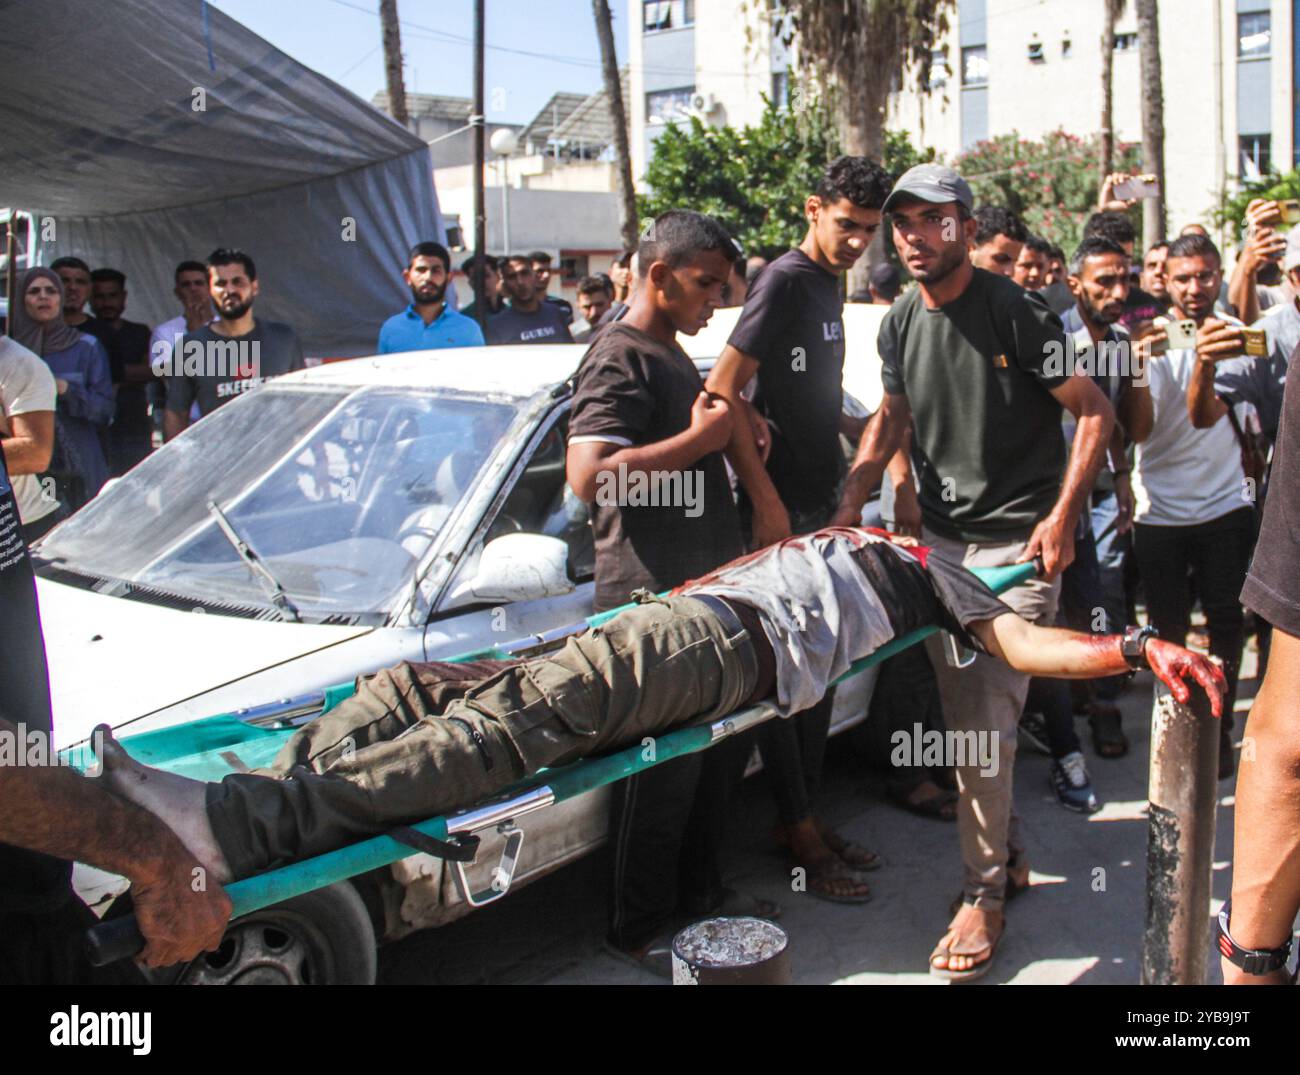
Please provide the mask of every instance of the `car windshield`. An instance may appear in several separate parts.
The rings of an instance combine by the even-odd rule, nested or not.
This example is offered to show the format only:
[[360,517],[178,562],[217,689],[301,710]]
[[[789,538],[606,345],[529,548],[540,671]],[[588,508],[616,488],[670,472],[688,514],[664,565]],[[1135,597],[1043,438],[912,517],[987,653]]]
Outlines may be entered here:
[[517,415],[508,403],[414,390],[268,386],[213,413],[131,471],[56,530],[37,550],[42,574],[87,576],[101,592],[186,600],[211,610],[271,608],[266,582],[246,565],[209,504],[214,501],[238,537],[248,543],[306,621],[381,622],[412,583],[415,569]]

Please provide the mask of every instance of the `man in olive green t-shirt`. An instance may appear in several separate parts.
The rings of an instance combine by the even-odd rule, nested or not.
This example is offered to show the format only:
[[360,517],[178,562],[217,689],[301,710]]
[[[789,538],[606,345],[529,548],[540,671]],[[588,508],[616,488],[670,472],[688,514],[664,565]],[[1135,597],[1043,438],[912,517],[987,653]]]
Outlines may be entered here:
[[[833,524],[852,526],[887,465],[896,488],[896,519],[920,518],[923,539],[934,555],[968,567],[1008,564],[1042,557],[1045,575],[1005,593],[1002,600],[1031,622],[1053,623],[1061,573],[1073,558],[1073,531],[1103,458],[1114,419],[1110,404],[1089,377],[1067,374],[1061,323],[1039,297],[972,265],[967,252],[975,232],[970,187],[952,169],[928,163],[909,170],[898,182],[884,206],[896,247],[919,287],[895,303],[882,324],[878,344],[883,364],[884,401],[864,433]],[[1028,871],[1012,799],[1016,730],[1029,679],[980,656],[965,670],[951,668],[932,639],[931,651],[949,728],[995,734],[998,764],[989,776],[977,766],[956,765],[959,791],[958,821],[965,873],[963,903],[931,958],[931,974],[948,979],[972,978],[987,972],[1002,932],[1005,896],[1028,883]],[[1078,427],[1068,461],[1061,428],[1062,406],[1075,415]],[[919,479],[919,498],[904,456],[892,460],[912,427],[911,459]]]

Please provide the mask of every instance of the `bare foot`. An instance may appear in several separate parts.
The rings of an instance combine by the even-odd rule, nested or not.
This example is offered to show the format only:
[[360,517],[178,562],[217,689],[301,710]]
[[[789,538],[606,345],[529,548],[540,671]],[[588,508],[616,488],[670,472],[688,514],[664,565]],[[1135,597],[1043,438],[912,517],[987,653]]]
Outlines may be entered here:
[[101,745],[104,780],[112,792],[155,815],[171,829],[196,859],[223,885],[234,878],[211,828],[206,811],[206,784],[143,765],[132,758],[113,737],[112,730],[105,725],[96,729],[96,736],[102,736]]
[[968,972],[991,959],[1003,929],[1002,911],[981,909],[964,903],[950,924],[948,932],[943,936],[930,958],[931,968],[959,973]]

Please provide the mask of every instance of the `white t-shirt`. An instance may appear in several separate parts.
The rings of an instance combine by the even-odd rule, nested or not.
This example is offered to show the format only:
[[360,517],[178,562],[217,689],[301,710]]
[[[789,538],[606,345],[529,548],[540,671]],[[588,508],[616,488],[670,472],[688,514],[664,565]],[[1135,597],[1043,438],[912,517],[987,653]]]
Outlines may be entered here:
[[1132,483],[1135,503],[1134,520],[1138,523],[1169,526],[1198,524],[1250,505],[1244,480],[1239,443],[1226,416],[1209,429],[1195,429],[1188,416],[1186,394],[1197,360],[1195,349],[1177,349],[1147,363],[1155,421],[1149,439],[1138,445]]
[[[6,437],[13,435],[11,416],[44,411],[55,412],[57,392],[55,379],[47,364],[40,357],[8,337],[0,337],[0,432]],[[57,501],[42,496],[40,484],[35,474],[10,475],[21,522],[27,525],[44,517],[57,508]]]

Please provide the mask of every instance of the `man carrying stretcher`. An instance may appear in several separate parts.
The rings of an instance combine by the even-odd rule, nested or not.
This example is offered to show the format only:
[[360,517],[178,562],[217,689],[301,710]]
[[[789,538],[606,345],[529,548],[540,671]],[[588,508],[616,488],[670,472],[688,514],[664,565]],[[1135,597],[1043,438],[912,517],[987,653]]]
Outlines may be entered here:
[[687,723],[713,721],[749,704],[769,699],[784,717],[805,709],[856,660],[921,627],[936,624],[964,643],[1031,675],[1084,679],[1149,667],[1181,703],[1190,700],[1190,680],[1202,687],[1217,718],[1226,684],[1210,660],[1130,627],[1126,635],[1090,635],[1028,623],[1006,606],[973,574],[945,563],[911,540],[867,528],[830,528],[784,541],[736,560],[662,598],[650,596],[601,625],[570,638],[555,652],[525,660],[398,665],[359,680],[355,695],[299,731],[286,745],[271,768],[206,784],[138,764],[105,732],[105,774],[111,790],[157,815],[221,882],[325,852],[399,825],[469,807],[534,773],[639,742]]

